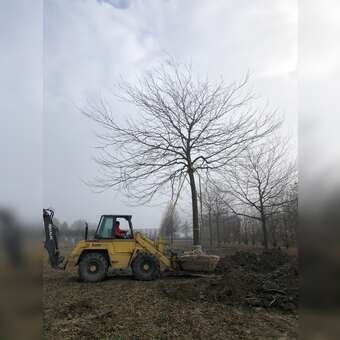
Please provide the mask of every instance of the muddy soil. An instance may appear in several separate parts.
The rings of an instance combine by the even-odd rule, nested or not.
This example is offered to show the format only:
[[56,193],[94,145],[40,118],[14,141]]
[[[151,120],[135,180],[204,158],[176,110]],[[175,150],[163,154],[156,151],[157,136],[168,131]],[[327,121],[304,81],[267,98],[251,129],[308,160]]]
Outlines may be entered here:
[[[198,278],[164,277],[158,280],[150,282],[139,282],[128,276],[121,276],[113,275],[101,283],[92,284],[79,282],[76,271],[67,272],[51,270],[45,259],[44,264],[43,286],[44,322],[44,339],[104,339],[117,340],[188,339],[298,339],[298,316],[295,310],[286,311],[281,309],[227,303],[220,298],[205,293],[209,291],[218,291],[215,280]],[[221,262],[219,275],[223,275],[218,280],[223,280],[225,271]],[[272,275],[276,270],[262,273],[261,275]]]
[[237,252],[236,254],[222,258],[218,264],[215,273],[220,275],[214,279],[197,281],[193,284],[183,282],[180,288],[175,287],[164,288],[164,293],[169,297],[185,300],[205,301],[221,303],[228,305],[260,307],[268,309],[276,309],[288,312],[294,312],[298,309],[299,287],[299,275],[297,262],[297,258],[293,256],[289,256],[285,253],[278,250],[272,250],[258,254],[247,252]]

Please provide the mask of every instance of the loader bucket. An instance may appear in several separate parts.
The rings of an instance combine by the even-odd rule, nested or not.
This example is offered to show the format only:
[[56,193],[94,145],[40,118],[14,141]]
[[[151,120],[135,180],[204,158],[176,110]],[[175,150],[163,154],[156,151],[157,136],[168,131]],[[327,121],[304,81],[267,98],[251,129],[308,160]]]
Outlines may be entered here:
[[193,254],[187,254],[189,255],[184,255],[178,258],[179,263],[182,270],[186,271],[199,272],[214,272],[219,261],[220,257],[218,256],[213,255],[197,254],[199,255]]

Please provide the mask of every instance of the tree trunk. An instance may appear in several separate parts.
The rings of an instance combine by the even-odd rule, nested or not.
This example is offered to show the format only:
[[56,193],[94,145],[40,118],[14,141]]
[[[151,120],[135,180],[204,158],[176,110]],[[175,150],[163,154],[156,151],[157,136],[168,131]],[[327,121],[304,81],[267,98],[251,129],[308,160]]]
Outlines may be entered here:
[[248,244],[248,227],[246,223],[245,222],[244,231],[244,242],[247,246]]
[[268,237],[266,221],[266,217],[262,214],[261,219],[262,226],[263,238],[263,245],[265,249],[268,249]]
[[200,229],[200,241],[202,244],[202,235],[204,231],[203,222],[203,203],[202,194],[201,179],[199,175],[199,192],[200,210],[200,225],[199,223]]
[[287,220],[284,216],[283,220],[283,224],[282,222],[283,228],[284,242],[287,249],[289,248],[289,229],[287,221]]
[[214,247],[213,246],[213,235],[212,226],[211,213],[211,209],[209,209],[208,216],[209,220],[208,224],[209,222],[209,232],[210,244],[210,248]]
[[273,247],[276,248],[278,244],[277,238],[276,234],[277,234],[276,226],[272,225],[272,233]]
[[261,220],[263,236],[263,245],[266,250],[268,249],[268,235],[266,222],[265,208],[264,210],[263,198],[259,187],[260,204],[260,208]]
[[253,224],[252,224],[251,228],[252,234],[251,233],[252,246],[255,246],[256,242],[255,228]]
[[194,174],[192,170],[188,170],[189,177],[191,190],[192,202],[193,232],[193,245],[195,246],[200,245],[199,221],[198,207],[197,192],[195,181]]
[[272,238],[272,245],[275,249],[276,248],[278,243],[277,238],[277,219],[275,219],[272,217],[271,216],[269,221],[270,223],[270,228],[269,228],[271,232]]
[[222,229],[221,234],[222,232],[222,238],[223,244],[226,244],[227,243],[227,239],[228,237],[230,241],[230,238],[228,234],[227,236],[227,230],[225,222],[225,217],[222,213],[221,220],[222,218],[222,224],[221,222]]
[[220,247],[220,228],[219,213],[217,213],[216,216],[216,223],[217,239],[217,246]]

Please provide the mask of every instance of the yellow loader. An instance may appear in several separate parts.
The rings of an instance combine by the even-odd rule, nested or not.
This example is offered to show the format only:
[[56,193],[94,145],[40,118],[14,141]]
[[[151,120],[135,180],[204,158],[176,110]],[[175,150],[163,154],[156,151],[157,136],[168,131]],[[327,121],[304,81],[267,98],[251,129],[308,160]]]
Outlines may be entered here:
[[[163,271],[167,269],[176,272],[192,270],[202,272],[212,272],[216,267],[219,257],[200,254],[199,256],[193,253],[180,257],[173,253],[170,257],[165,255],[164,250],[164,244],[162,240],[155,242],[144,236],[138,232],[134,233],[131,215],[102,215],[93,239],[88,239],[88,226],[85,227],[85,237],[74,248],[69,256],[66,260],[60,255],[59,250],[57,237],[58,231],[57,227],[53,224],[53,218],[54,212],[50,209],[43,209],[43,215],[45,231],[45,247],[49,256],[49,262],[53,268],[65,269],[70,266],[78,266],[78,273],[81,280],[89,282],[97,282],[104,279],[110,269],[121,269],[125,270],[130,268],[135,278],[139,280],[153,280],[159,277]],[[129,226],[129,231],[125,234],[124,238],[115,238],[115,232],[114,228],[116,219],[122,219],[126,220]]]

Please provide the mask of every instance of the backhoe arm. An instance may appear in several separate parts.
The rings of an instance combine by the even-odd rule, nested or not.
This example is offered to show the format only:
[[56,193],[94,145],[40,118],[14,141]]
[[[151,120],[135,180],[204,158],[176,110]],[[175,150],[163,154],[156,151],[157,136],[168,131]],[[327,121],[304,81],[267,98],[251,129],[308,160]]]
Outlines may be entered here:
[[53,218],[54,212],[50,209],[43,209],[43,215],[45,234],[45,239],[44,246],[48,253],[49,257],[49,261],[52,267],[62,269],[65,267],[61,266],[64,259],[59,252],[57,236],[58,229],[53,223]]

